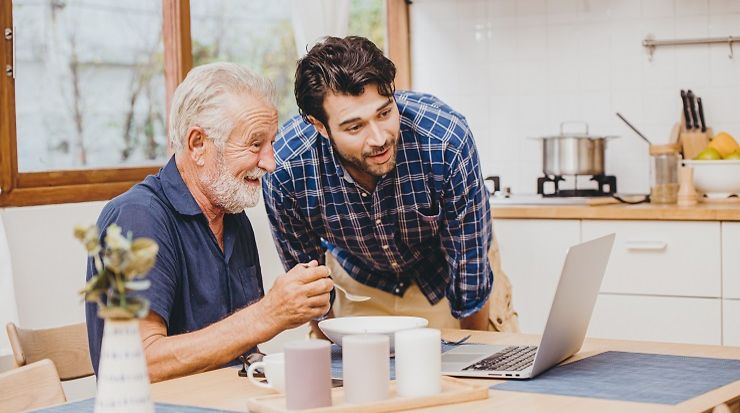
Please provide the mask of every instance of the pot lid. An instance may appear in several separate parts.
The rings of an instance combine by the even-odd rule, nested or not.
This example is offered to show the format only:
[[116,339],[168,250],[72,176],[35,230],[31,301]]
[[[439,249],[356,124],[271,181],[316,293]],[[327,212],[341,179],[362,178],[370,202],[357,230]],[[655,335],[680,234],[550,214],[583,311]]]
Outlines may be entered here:
[[612,139],[620,137],[616,135],[594,135],[572,134],[565,134],[563,135],[556,135],[537,137],[533,137],[533,139],[572,139],[570,138],[579,139]]
[[[619,136],[613,135],[589,135],[589,126],[587,122],[579,121],[566,121],[560,123],[560,134],[540,137],[536,137],[535,139],[605,139],[609,139],[616,138]],[[583,130],[578,132],[565,132],[565,125],[569,124],[579,124],[583,126]]]

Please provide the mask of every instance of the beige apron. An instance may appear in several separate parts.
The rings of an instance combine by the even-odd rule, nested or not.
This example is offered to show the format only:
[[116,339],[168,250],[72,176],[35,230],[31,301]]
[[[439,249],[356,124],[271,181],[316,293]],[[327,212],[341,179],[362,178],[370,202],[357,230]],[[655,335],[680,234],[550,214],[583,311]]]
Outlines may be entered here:
[[[376,288],[367,286],[351,278],[331,254],[327,252],[326,257],[326,264],[330,269],[334,282],[343,287],[350,293],[372,297],[372,299],[364,302],[352,302],[346,299],[342,293],[338,291],[333,306],[334,317],[370,315],[397,315],[416,316],[426,318],[429,322],[429,327],[436,328],[460,328],[460,322],[451,315],[448,299],[444,298],[434,306],[430,304],[415,282],[408,288],[403,297],[399,297]],[[497,240],[495,236],[488,255],[494,274],[494,287],[490,297],[489,330],[505,332],[519,332],[518,317],[512,306],[512,284],[501,268],[500,259]]]

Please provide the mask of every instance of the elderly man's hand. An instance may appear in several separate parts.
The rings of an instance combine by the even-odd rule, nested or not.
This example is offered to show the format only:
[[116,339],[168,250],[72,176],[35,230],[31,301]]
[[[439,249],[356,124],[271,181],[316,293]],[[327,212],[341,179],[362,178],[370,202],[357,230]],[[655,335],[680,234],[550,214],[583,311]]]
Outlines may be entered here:
[[265,306],[266,314],[264,314],[280,331],[298,326],[327,313],[330,308],[330,292],[333,287],[333,281],[328,277],[329,273],[328,267],[319,264],[315,260],[305,264],[298,264],[285,275],[278,277],[270,290],[261,302]]

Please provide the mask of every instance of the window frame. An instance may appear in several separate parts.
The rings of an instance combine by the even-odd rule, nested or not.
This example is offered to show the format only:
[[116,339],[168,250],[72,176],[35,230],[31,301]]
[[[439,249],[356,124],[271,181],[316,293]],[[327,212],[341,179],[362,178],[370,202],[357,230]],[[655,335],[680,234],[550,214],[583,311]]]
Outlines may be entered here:
[[[76,170],[59,170],[39,172],[18,172],[15,100],[15,83],[13,77],[5,74],[5,68],[13,64],[13,40],[5,40],[5,28],[13,28],[12,0],[0,2],[0,26],[4,35],[0,40],[0,58],[3,62],[0,77],[0,207],[37,205],[106,200],[121,194],[150,174],[157,172],[161,167],[128,167]],[[192,50],[190,24],[190,0],[163,0],[164,73],[166,89],[166,106],[168,110],[175,89],[192,67]],[[408,0],[386,0],[386,17],[388,50],[389,56],[397,66],[396,86],[400,89],[407,89],[411,86],[409,43]]]

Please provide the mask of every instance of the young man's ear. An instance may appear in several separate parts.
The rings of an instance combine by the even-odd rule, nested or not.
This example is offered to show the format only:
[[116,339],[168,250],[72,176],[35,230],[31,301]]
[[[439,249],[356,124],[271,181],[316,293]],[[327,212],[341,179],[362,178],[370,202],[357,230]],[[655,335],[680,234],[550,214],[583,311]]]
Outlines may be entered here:
[[205,166],[205,144],[207,137],[205,130],[200,127],[195,126],[188,129],[188,133],[186,143],[186,150],[191,159],[199,166]]
[[310,115],[308,117],[308,121],[316,128],[319,133],[323,137],[328,139],[329,136],[328,131],[324,124],[314,117]]

